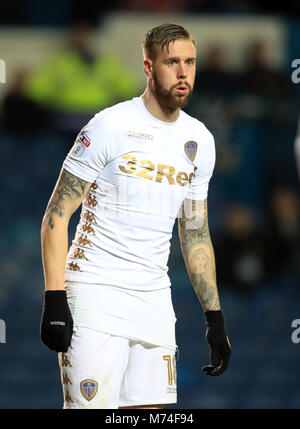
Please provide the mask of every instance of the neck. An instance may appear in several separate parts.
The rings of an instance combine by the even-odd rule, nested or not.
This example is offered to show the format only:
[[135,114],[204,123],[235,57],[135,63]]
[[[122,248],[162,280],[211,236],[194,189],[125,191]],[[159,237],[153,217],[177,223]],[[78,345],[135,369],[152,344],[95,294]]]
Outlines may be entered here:
[[162,121],[171,123],[176,121],[179,115],[180,108],[173,108],[161,105],[158,101],[155,96],[151,91],[149,87],[147,87],[142,97],[144,104],[146,108],[151,114],[153,116],[158,119]]

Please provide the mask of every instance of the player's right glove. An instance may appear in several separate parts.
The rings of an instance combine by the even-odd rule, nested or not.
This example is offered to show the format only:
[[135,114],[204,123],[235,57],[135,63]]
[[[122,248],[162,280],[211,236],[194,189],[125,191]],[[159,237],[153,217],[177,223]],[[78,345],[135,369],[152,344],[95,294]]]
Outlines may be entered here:
[[64,290],[53,290],[49,291],[45,291],[44,303],[44,307],[42,316],[40,333],[42,342],[51,350],[58,352],[66,352],[70,344],[73,331],[73,319],[68,305],[66,291]]

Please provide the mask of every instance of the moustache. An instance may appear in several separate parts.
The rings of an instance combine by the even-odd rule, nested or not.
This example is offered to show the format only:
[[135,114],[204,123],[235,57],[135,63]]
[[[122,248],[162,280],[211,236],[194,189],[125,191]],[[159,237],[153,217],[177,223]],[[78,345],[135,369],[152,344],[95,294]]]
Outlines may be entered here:
[[171,87],[171,90],[175,88],[177,88],[181,87],[185,88],[187,87],[191,93],[192,88],[190,84],[186,82],[181,82],[183,83],[176,84]]

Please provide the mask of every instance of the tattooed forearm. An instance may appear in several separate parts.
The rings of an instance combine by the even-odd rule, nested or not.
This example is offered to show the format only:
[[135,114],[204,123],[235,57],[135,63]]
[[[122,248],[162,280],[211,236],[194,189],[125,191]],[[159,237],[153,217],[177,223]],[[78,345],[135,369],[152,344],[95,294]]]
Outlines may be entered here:
[[48,220],[48,224],[52,230],[55,226],[55,219],[54,214],[62,218],[65,214],[64,207],[64,203],[68,199],[72,200],[77,199],[81,199],[84,194],[86,187],[88,183],[81,179],[66,171],[67,170],[62,170],[56,186],[52,196],[47,207],[46,211],[45,216]]
[[198,201],[186,200],[182,208],[182,212],[178,220],[179,236],[183,255],[189,276],[195,291],[203,307],[204,311],[211,310],[219,310],[220,306],[216,282],[216,274],[214,252],[209,231],[207,211],[207,201]]

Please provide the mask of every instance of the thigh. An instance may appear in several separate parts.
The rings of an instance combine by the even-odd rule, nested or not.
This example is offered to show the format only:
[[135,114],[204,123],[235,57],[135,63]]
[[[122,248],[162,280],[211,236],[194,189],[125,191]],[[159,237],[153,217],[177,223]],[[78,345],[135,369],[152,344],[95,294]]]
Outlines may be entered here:
[[108,334],[82,327],[75,327],[70,347],[68,349],[67,353],[59,353],[59,361],[64,397],[64,408],[100,408],[105,409],[118,408],[119,395],[121,384],[128,361],[129,351],[129,341],[125,338],[114,336]]
[[136,342],[130,341],[130,347],[128,365],[124,377],[120,393],[119,407],[175,403],[177,402],[176,358],[175,357],[175,351],[161,347],[155,346],[140,342]]

